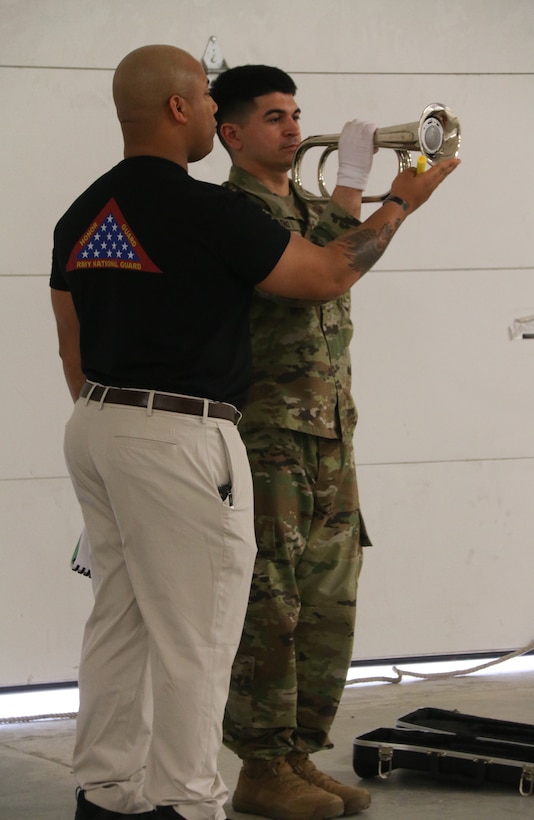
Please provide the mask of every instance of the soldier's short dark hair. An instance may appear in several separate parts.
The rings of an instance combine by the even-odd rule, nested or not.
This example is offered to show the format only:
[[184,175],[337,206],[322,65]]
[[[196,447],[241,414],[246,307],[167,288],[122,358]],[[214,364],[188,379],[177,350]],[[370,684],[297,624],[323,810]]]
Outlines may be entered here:
[[292,95],[296,93],[297,88],[292,78],[285,72],[279,68],[263,65],[244,65],[229,69],[217,76],[211,85],[210,92],[218,107],[215,116],[219,127],[223,122],[244,122],[255,106],[254,98],[275,92]]

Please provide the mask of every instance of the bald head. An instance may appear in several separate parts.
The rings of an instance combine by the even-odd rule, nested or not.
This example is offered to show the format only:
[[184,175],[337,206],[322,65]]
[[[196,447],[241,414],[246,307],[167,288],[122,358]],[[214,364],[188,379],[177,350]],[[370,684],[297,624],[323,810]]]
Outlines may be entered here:
[[113,95],[120,124],[137,123],[153,119],[164,109],[169,99],[173,94],[188,95],[193,76],[201,65],[186,51],[169,45],[149,45],[137,49],[128,54],[120,63],[115,72],[113,82]]
[[215,127],[214,112],[216,107],[209,93],[208,80],[200,63],[186,51],[170,45],[147,45],[132,51],[119,63],[113,78],[113,96],[124,138],[126,157],[143,154],[162,156],[186,166],[188,161],[196,161],[211,151]]

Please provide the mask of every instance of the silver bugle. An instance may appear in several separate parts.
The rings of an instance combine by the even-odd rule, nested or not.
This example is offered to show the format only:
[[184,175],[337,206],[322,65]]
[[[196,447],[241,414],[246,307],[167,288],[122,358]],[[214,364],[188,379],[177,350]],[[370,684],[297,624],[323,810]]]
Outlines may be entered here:
[[[374,136],[375,148],[388,148],[396,151],[398,159],[398,173],[412,166],[410,151],[418,151],[426,157],[429,164],[458,155],[461,138],[459,119],[447,106],[439,103],[430,103],[424,110],[419,120],[414,122],[378,128]],[[324,176],[326,162],[331,153],[337,150],[340,133],[331,135],[311,136],[302,141],[295,154],[292,166],[292,179],[299,193],[305,200],[324,203],[331,198],[326,186]],[[317,181],[320,195],[313,194],[302,186],[301,171],[304,155],[310,148],[325,146],[319,158],[317,170]],[[381,202],[388,196],[389,191],[381,195],[367,195],[362,197],[362,202]]]

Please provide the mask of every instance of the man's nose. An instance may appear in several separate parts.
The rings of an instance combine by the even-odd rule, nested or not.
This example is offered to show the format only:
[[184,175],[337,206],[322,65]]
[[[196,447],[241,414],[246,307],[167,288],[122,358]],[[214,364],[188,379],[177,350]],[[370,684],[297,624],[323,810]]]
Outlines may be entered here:
[[294,135],[299,135],[300,137],[300,128],[299,124],[295,121],[289,121],[286,125],[285,130],[287,134]]

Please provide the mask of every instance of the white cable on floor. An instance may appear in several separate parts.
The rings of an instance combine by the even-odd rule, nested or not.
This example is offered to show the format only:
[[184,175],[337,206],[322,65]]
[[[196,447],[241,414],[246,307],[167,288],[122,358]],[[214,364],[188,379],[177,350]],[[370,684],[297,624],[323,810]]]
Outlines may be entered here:
[[411,677],[431,680],[452,678],[471,674],[492,666],[500,664],[519,656],[525,654],[534,649],[534,639],[529,644],[508,654],[471,668],[438,673],[420,673],[407,670],[402,670],[395,666],[392,667],[393,672],[396,673],[396,677],[379,676],[359,679],[352,679],[346,683],[346,686],[365,683],[381,682],[397,684],[401,682],[404,677]]
[[70,712],[68,713],[52,713],[36,715],[22,716],[16,717],[0,718],[0,725],[5,725],[19,723],[27,723],[50,720],[55,720],[76,719],[78,714],[77,712]]

